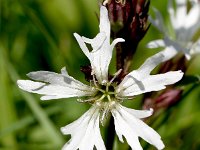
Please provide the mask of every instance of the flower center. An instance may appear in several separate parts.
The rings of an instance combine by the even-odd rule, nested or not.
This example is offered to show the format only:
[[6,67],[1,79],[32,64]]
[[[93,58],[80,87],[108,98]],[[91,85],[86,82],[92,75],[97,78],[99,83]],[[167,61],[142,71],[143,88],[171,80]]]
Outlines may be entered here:
[[117,85],[117,84],[113,82],[120,73],[121,73],[122,69],[120,69],[115,73],[113,77],[109,82],[105,83],[105,85],[99,84],[97,80],[96,82],[95,76],[93,74],[93,79],[91,82],[92,86],[95,90],[96,91],[94,94],[94,95],[89,96],[89,100],[87,96],[85,100],[81,99],[76,99],[80,102],[86,102],[96,106],[100,112],[100,120],[103,126],[104,123],[103,122],[107,117],[109,113],[116,105],[116,103],[120,103],[124,100],[117,97],[117,93],[115,89],[115,88]]
[[115,105],[117,101],[115,89],[114,85],[113,85],[109,83],[105,84],[107,85],[98,85],[100,86],[96,88],[98,91],[96,95],[97,99],[94,102],[94,104],[100,108],[100,113],[101,113],[100,117],[100,121],[103,126],[104,124],[104,120],[107,120],[104,118],[107,118],[110,111],[114,106],[115,108]]
[[113,85],[107,84],[105,85],[101,85],[100,88],[97,88],[98,92],[97,91],[97,96],[101,98],[99,99],[97,99],[97,101],[108,102],[114,101],[113,100],[115,96],[115,89]]
[[113,82],[120,73],[121,73],[122,69],[121,69],[117,71],[114,75],[112,79],[108,82],[102,85],[103,84],[98,84],[98,82],[96,80],[94,74],[93,77],[93,81],[92,79],[93,83],[92,81],[93,84],[93,88],[96,89],[97,92],[93,95],[91,99],[84,101],[80,100],[83,102],[89,102],[93,104],[95,103],[96,104],[100,106],[105,105],[105,104],[108,105],[108,103],[112,102],[112,103],[116,101],[117,100],[116,96],[116,92],[115,89],[116,83],[113,83]]

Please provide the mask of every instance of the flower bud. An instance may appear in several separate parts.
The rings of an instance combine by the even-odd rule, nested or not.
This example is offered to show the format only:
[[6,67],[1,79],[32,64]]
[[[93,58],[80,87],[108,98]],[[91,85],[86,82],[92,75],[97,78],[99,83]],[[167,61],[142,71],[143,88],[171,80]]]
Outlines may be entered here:
[[167,90],[162,93],[156,98],[155,99],[151,98],[146,98],[144,102],[144,106],[142,106],[146,109],[153,108],[155,111],[162,108],[166,108],[171,106],[173,105],[181,99],[181,96],[183,91],[179,89],[170,89],[168,90]]
[[149,25],[147,21],[148,17],[148,12],[149,8],[150,0],[119,0],[110,0],[106,5],[108,9],[110,21],[111,22],[112,38],[120,38],[118,37],[125,39],[125,42],[123,43],[118,44],[117,49],[117,69],[123,69],[124,72],[128,72],[128,70],[134,54],[139,43],[146,33],[149,27]]
[[180,100],[181,96],[183,91],[179,89],[169,89],[171,90],[164,91],[160,96],[155,99],[155,102],[156,108],[162,108],[169,107],[173,105],[178,101]]
[[[116,0],[111,0],[110,3],[107,4],[108,11],[109,13],[109,17],[111,24],[111,30],[115,33],[117,33],[122,29],[128,24],[130,24],[131,20],[130,22],[131,19],[134,15],[136,8],[135,8],[132,7],[132,3],[130,0],[128,0],[125,2],[124,3],[119,1],[120,2],[116,2]],[[136,7],[136,4],[133,5],[135,7]]]
[[171,59],[163,63],[160,68],[159,73],[165,73],[169,71],[173,71],[180,70],[183,72],[186,72],[187,68],[187,60],[185,56],[184,55],[180,57],[176,57],[173,59]]

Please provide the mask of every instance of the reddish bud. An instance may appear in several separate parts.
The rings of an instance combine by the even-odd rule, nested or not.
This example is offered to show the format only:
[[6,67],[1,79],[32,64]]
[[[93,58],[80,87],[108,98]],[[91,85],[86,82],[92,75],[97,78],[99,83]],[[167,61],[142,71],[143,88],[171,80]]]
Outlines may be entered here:
[[173,105],[178,101],[180,100],[182,94],[182,90],[178,89],[172,89],[168,90],[162,93],[159,97],[155,99],[156,108],[160,108],[169,107]]
[[126,3],[124,3],[123,4],[121,0],[111,0],[106,5],[108,9],[112,32],[112,36],[114,39],[119,37],[125,39],[125,42],[121,43],[118,44],[117,49],[117,69],[123,69],[124,73],[128,72],[129,67],[132,60],[133,54],[134,54],[139,43],[146,33],[149,27],[149,24],[147,23],[148,15],[150,0],[130,0],[122,1]]
[[187,68],[187,61],[185,56],[184,55],[180,57],[178,57],[180,58],[176,57],[173,59],[171,59],[163,63],[160,68],[159,73],[165,73],[169,71],[173,71],[181,70],[184,72],[185,72]]
[[181,96],[183,91],[179,89],[170,89],[168,90],[167,90],[162,93],[156,98],[155,99],[149,98],[145,99],[144,104],[144,108],[146,109],[153,108],[155,110],[162,109],[160,108],[165,108],[169,107],[173,105],[180,100]]

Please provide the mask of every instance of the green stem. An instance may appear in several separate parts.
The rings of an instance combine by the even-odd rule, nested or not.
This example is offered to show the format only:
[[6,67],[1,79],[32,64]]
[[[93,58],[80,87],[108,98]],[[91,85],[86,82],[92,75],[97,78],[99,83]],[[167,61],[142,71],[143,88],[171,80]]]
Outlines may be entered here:
[[107,150],[112,150],[113,149],[115,134],[115,129],[114,122],[114,118],[111,116],[110,120],[109,125],[106,132],[106,142],[105,143]]

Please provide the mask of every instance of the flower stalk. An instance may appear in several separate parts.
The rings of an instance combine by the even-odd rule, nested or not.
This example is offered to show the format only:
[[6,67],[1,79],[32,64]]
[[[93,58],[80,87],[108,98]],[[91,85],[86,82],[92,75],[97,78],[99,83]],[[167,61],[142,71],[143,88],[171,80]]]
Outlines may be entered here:
[[115,133],[114,118],[111,116],[110,118],[108,127],[107,127],[105,140],[106,142],[105,143],[107,150],[112,150],[114,145]]

